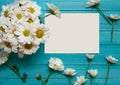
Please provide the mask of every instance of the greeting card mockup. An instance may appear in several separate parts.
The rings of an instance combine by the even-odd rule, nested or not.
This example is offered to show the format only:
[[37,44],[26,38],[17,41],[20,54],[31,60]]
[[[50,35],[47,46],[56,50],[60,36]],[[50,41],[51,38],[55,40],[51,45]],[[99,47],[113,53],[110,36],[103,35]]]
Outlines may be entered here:
[[45,53],[99,53],[99,14],[97,13],[62,13],[60,19],[52,15],[46,18],[45,19],[45,23],[49,28],[50,26],[50,36],[51,36],[45,44]]

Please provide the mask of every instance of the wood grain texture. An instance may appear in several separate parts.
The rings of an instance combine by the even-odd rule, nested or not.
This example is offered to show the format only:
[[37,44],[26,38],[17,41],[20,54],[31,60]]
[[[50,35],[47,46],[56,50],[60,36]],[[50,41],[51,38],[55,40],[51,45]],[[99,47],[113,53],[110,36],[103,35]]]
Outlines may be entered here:
[[[9,68],[5,65],[0,66],[0,85],[10,85],[8,84],[14,85],[41,85],[41,82],[35,79],[35,75],[38,73],[40,73],[45,79],[49,72],[48,63],[48,61],[50,57],[57,57],[62,59],[65,65],[65,68],[72,67],[70,68],[75,68],[77,71],[77,76],[85,75],[85,71],[87,67],[87,60],[85,56],[85,54],[44,54],[44,47],[43,43],[40,47],[39,51],[31,56],[26,56],[22,59],[17,58],[17,54],[11,54],[9,60],[13,65],[17,65],[19,68],[21,73],[25,72],[28,74],[28,78],[26,83],[24,84],[21,81]],[[104,19],[100,14],[100,54],[97,54],[94,59],[91,65],[91,68],[96,69],[98,69],[99,73],[97,77],[94,79],[93,84],[94,85],[104,85],[105,77],[107,70],[107,63],[105,57],[109,55],[112,55],[120,60],[120,21],[116,23],[115,28],[114,40],[112,44],[110,41],[111,33],[111,27]],[[92,8],[86,8],[86,4],[87,0],[33,0],[36,1],[42,8],[42,17],[46,11],[47,13],[48,11],[48,7],[47,9],[46,3],[53,3],[60,8],[62,13],[97,13],[96,9]],[[107,16],[109,16],[110,13],[115,13],[120,14],[120,0],[101,0],[100,5],[100,6],[104,11]],[[112,65],[111,68],[108,83],[108,85],[120,85],[120,63],[119,61],[116,65]],[[68,84],[68,80],[61,72],[61,74],[57,72],[53,74],[49,81],[47,85],[70,85]],[[5,5],[13,2],[15,0],[0,0],[0,11],[2,5]],[[90,81],[88,77],[88,80],[85,85],[90,85]],[[75,82],[76,77],[74,77],[72,81],[73,82]]]

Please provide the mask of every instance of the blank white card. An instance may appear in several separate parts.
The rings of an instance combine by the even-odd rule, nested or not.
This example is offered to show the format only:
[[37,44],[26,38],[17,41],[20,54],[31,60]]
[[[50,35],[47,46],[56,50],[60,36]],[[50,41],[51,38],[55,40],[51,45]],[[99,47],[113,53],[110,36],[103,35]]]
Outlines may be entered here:
[[45,44],[45,53],[99,53],[99,14],[97,13],[62,13],[61,18],[61,19],[58,18],[52,15],[46,18],[45,19],[45,23],[48,28],[49,26],[50,32],[50,37],[46,43]]

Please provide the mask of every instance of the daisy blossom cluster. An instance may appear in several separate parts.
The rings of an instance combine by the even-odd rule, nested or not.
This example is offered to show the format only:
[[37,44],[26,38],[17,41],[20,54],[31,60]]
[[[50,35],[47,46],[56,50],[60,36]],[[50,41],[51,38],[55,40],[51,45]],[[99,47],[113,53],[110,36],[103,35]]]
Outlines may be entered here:
[[49,36],[49,31],[44,24],[40,23],[40,21],[39,17],[41,13],[41,8],[36,2],[29,0],[18,0],[13,3],[5,6],[2,6],[2,10],[0,18],[0,49],[2,49],[6,52],[9,53],[13,52],[18,54],[19,57],[23,57],[24,54],[30,55],[31,54],[36,53],[36,52],[39,48],[39,46],[40,44],[45,42]]

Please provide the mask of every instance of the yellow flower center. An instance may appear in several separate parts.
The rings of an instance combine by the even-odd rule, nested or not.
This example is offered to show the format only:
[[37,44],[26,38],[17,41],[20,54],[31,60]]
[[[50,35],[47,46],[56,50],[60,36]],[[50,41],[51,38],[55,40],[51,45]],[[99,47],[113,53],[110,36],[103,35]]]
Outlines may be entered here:
[[36,10],[32,7],[29,7],[28,9],[31,14],[33,14],[35,11]]
[[25,44],[24,47],[29,50],[33,47],[33,44]]
[[58,64],[54,64],[54,67],[58,66],[56,65]]
[[30,34],[30,30],[27,30],[27,29],[23,31],[23,35],[26,37],[28,37]]
[[10,42],[5,41],[4,43],[6,47],[11,48],[12,47],[10,43]]
[[42,38],[44,35],[44,31],[40,29],[36,31],[36,37],[38,38]]
[[33,23],[33,21],[30,17],[27,21],[29,24]]
[[0,28],[0,30],[3,32],[5,32],[5,27],[4,29],[2,25]]
[[8,11],[9,10],[5,10],[4,12],[4,16],[7,17],[9,16]]
[[18,13],[17,12],[16,17],[17,19],[21,19],[22,18],[22,14]]

